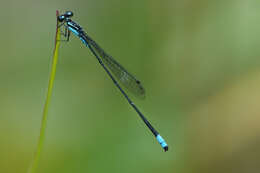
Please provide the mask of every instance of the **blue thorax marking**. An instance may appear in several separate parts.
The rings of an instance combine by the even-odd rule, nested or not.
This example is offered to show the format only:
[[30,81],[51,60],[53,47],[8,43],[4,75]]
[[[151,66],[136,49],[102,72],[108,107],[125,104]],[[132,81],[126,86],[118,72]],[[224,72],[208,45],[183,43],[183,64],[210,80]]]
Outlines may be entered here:
[[67,22],[68,28],[69,30],[73,32],[76,36],[78,36],[83,43],[84,44],[88,47],[88,43],[81,37],[79,30],[80,30],[79,25],[78,27],[75,23],[69,22]]
[[80,39],[83,43],[84,44],[88,47],[88,44],[81,36]]
[[74,34],[78,36],[81,35],[79,33],[80,28],[81,30],[80,25],[79,27],[76,23],[69,21],[67,23],[68,29],[74,33]]
[[79,32],[75,29],[69,26],[68,29],[74,33],[75,35],[79,36]]

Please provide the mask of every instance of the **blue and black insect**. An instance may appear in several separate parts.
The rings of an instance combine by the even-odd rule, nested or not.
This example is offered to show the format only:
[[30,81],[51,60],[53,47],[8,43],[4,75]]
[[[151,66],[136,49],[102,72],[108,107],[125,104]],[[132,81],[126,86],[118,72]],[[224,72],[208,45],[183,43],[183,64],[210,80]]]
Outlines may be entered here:
[[135,95],[139,97],[145,97],[145,92],[144,88],[139,80],[138,80],[131,74],[122,66],[111,56],[106,53],[92,38],[88,36],[81,26],[72,20],[73,12],[68,11],[58,17],[59,27],[65,26],[63,34],[68,42],[70,37],[71,32],[80,38],[79,39],[84,43],[83,44],[87,46],[112,80],[113,82],[137,113],[154,135],[159,143],[163,147],[164,151],[168,151],[168,146],[166,142],[139,110],[136,106],[131,100],[126,93],[121,87],[117,81],[117,80],[126,88]]

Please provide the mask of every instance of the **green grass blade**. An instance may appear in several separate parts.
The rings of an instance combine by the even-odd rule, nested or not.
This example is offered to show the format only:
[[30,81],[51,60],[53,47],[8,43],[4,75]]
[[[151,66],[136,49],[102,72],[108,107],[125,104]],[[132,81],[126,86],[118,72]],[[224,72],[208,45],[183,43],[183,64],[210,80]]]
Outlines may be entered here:
[[[55,43],[55,47],[54,49],[52,62],[51,71],[49,79],[48,89],[47,91],[47,95],[44,106],[43,111],[42,119],[41,124],[40,134],[38,142],[37,149],[33,158],[33,160],[29,170],[28,173],[36,173],[37,169],[39,165],[39,161],[42,150],[45,137],[45,133],[46,129],[48,112],[49,107],[52,93],[54,82],[56,72],[56,68],[58,60],[58,51],[60,43],[61,42],[57,40],[60,40],[60,30],[58,27],[58,20],[57,23],[56,30]],[[57,12],[56,10],[56,16],[60,15],[59,14],[58,10]]]

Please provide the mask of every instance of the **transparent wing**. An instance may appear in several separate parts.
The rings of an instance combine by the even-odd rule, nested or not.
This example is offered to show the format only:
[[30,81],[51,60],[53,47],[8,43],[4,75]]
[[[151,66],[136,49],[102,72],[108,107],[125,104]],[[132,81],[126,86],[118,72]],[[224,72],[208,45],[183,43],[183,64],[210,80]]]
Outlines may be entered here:
[[131,74],[122,66],[111,56],[106,53],[105,52],[98,44],[87,35],[85,34],[86,39],[91,46],[93,47],[96,52],[100,57],[103,62],[109,69],[122,85],[126,88],[131,92],[140,98],[144,98],[145,96],[145,90],[140,81],[138,80]]

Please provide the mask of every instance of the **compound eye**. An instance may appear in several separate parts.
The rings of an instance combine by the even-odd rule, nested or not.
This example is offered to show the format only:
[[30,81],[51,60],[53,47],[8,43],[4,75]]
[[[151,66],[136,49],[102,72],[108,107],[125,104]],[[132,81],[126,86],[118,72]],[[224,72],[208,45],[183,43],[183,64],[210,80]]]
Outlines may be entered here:
[[58,15],[58,20],[59,22],[63,22],[65,18],[65,16],[64,15],[60,15],[59,17]]
[[66,17],[72,17],[73,16],[73,12],[72,11],[68,11],[65,13]]

